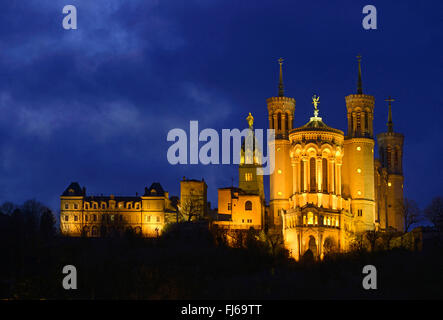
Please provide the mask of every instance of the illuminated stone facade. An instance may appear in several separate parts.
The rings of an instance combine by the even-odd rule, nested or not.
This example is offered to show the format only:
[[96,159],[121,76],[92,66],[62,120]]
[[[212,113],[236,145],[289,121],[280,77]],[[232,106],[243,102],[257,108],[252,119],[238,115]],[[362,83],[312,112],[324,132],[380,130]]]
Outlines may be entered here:
[[[402,159],[403,135],[393,132],[391,109],[389,113],[388,132],[377,135],[380,150],[381,160],[375,159],[374,154],[373,120],[374,96],[363,94],[361,84],[361,70],[359,61],[359,77],[357,94],[347,95],[346,100],[348,126],[347,135],[342,131],[325,125],[316,108],[313,116],[307,124],[301,127],[292,129],[294,99],[281,96],[268,99],[268,107],[270,127],[276,129],[275,152],[275,171],[270,177],[270,228],[282,231],[285,246],[293,257],[298,259],[309,250],[317,257],[322,258],[327,251],[344,251],[348,249],[353,234],[375,229],[380,230],[394,229],[400,231],[404,230],[401,208],[403,197],[403,184]],[[292,108],[286,108],[289,103]]]
[[95,196],[86,194],[86,189],[81,187],[77,182],[72,182],[60,198],[61,202],[60,219],[60,230],[63,235],[72,236],[101,237],[109,235],[121,234],[128,231],[147,237],[156,237],[160,235],[165,224],[169,220],[173,220],[175,216],[174,208],[171,207],[167,192],[165,192],[159,183],[153,183],[150,188],[145,188],[145,193],[141,196]]

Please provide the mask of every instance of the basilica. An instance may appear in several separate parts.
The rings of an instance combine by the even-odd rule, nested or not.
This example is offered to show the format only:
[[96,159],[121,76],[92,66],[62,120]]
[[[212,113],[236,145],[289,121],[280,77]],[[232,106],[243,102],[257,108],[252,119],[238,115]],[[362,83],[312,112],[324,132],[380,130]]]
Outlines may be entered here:
[[[358,62],[358,79],[356,92],[345,96],[347,124],[346,134],[341,130],[328,126],[319,114],[319,97],[313,96],[314,114],[306,124],[300,127],[293,127],[296,99],[285,96],[283,83],[282,60],[279,60],[280,74],[278,96],[267,99],[269,128],[275,130],[275,140],[268,146],[275,149],[275,168],[270,177],[270,206],[266,206],[263,193],[263,177],[256,174],[256,168],[260,167],[260,163],[255,161],[251,164],[239,163],[239,188],[225,188],[219,190],[219,213],[232,216],[225,221],[217,222],[219,226],[229,229],[264,228],[282,234],[283,242],[293,258],[298,259],[309,249],[315,257],[320,258],[328,251],[346,251],[349,247],[352,237],[356,234],[371,230],[389,230],[404,231],[402,210],[403,196],[403,180],[402,163],[403,135],[394,131],[392,119],[391,103],[392,99],[387,99],[389,106],[387,131],[374,136],[373,127],[375,100],[373,96],[363,93],[361,66],[360,56]],[[377,139],[379,159],[375,157],[375,143]]]

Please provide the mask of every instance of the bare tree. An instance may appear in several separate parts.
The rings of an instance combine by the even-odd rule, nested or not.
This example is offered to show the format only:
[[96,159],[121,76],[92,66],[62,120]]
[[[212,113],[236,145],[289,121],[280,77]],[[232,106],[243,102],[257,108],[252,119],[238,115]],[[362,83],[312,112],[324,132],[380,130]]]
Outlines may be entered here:
[[182,200],[178,206],[178,209],[182,217],[185,221],[190,222],[193,220],[197,220],[202,217],[201,216],[203,211],[201,200],[196,197],[191,196],[184,199],[182,199]]
[[413,225],[421,221],[421,212],[417,204],[414,200],[410,200],[406,198],[405,197],[404,201],[399,201],[400,213],[402,217],[404,224],[404,230],[405,232],[409,232],[412,225]]
[[431,202],[426,208],[424,212],[426,217],[429,219],[437,230],[441,231],[443,226],[443,198],[441,197],[435,197]]

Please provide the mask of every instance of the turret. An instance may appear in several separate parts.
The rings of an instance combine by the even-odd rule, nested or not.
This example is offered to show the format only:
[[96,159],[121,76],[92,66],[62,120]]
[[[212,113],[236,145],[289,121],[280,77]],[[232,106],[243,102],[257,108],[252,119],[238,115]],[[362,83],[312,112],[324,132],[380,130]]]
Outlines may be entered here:
[[383,181],[380,182],[384,184],[381,188],[386,192],[381,193],[381,197],[384,197],[383,205],[380,206],[381,218],[381,228],[387,228],[392,227],[400,231],[404,231],[404,222],[402,218],[403,194],[403,184],[404,180],[402,166],[402,160],[404,136],[400,133],[394,132],[394,127],[392,119],[392,110],[391,103],[395,100],[390,97],[384,101],[388,101],[388,113],[387,132],[381,133],[377,135],[377,140],[379,148],[379,152],[381,171],[385,172]]
[[275,130],[275,140],[270,143],[269,147],[275,149],[275,159],[269,159],[275,163],[274,171],[270,176],[270,216],[268,220],[270,227],[281,224],[281,210],[287,210],[289,207],[289,198],[292,194],[292,174],[291,161],[289,155],[290,151],[289,132],[293,127],[293,122],[295,107],[295,99],[284,96],[283,73],[282,69],[283,59],[278,60],[280,66],[278,96],[267,99],[269,122],[269,128]]
[[363,93],[361,66],[361,57],[358,55],[358,70],[357,93],[348,95],[345,98],[347,110],[348,129],[344,144],[343,173],[343,196],[351,198],[351,211],[355,218],[357,231],[371,230],[375,228],[375,201],[374,178],[374,151],[373,128],[374,97]]

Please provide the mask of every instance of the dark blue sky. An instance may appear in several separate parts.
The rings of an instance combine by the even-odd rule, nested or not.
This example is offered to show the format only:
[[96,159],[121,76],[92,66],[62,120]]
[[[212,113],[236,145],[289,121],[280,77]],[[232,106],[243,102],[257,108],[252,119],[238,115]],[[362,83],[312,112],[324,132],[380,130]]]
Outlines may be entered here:
[[[286,94],[297,99],[294,126],[304,125],[312,114],[311,96],[315,92],[321,96],[320,115],[328,125],[346,130],[345,96],[356,91],[357,69],[355,55],[362,54],[364,92],[375,96],[375,132],[385,131],[387,118],[386,96],[392,95],[396,100],[393,106],[394,129],[405,134],[404,164],[406,196],[425,206],[434,196],[441,195],[443,153],[441,133],[443,99],[442,94],[442,1],[277,1],[199,0],[195,1],[59,0],[18,1],[6,0],[0,4],[0,201],[21,202],[34,197],[59,211],[59,196],[71,181],[77,181],[93,194],[134,194],[157,180],[172,195],[178,195],[180,177],[205,178],[208,184],[209,199],[216,205],[218,188],[231,184],[231,176],[237,181],[237,168],[233,166],[170,166],[167,161],[167,132],[174,127],[188,130],[189,120],[199,120],[201,128],[245,128],[247,112],[253,112],[257,127],[267,127],[266,98],[277,95],[277,57],[285,57],[284,72]],[[78,30],[65,31],[62,27],[62,7],[68,4],[76,5],[78,12]],[[369,31],[362,29],[362,8],[367,4],[375,5],[378,11],[378,29]]]

